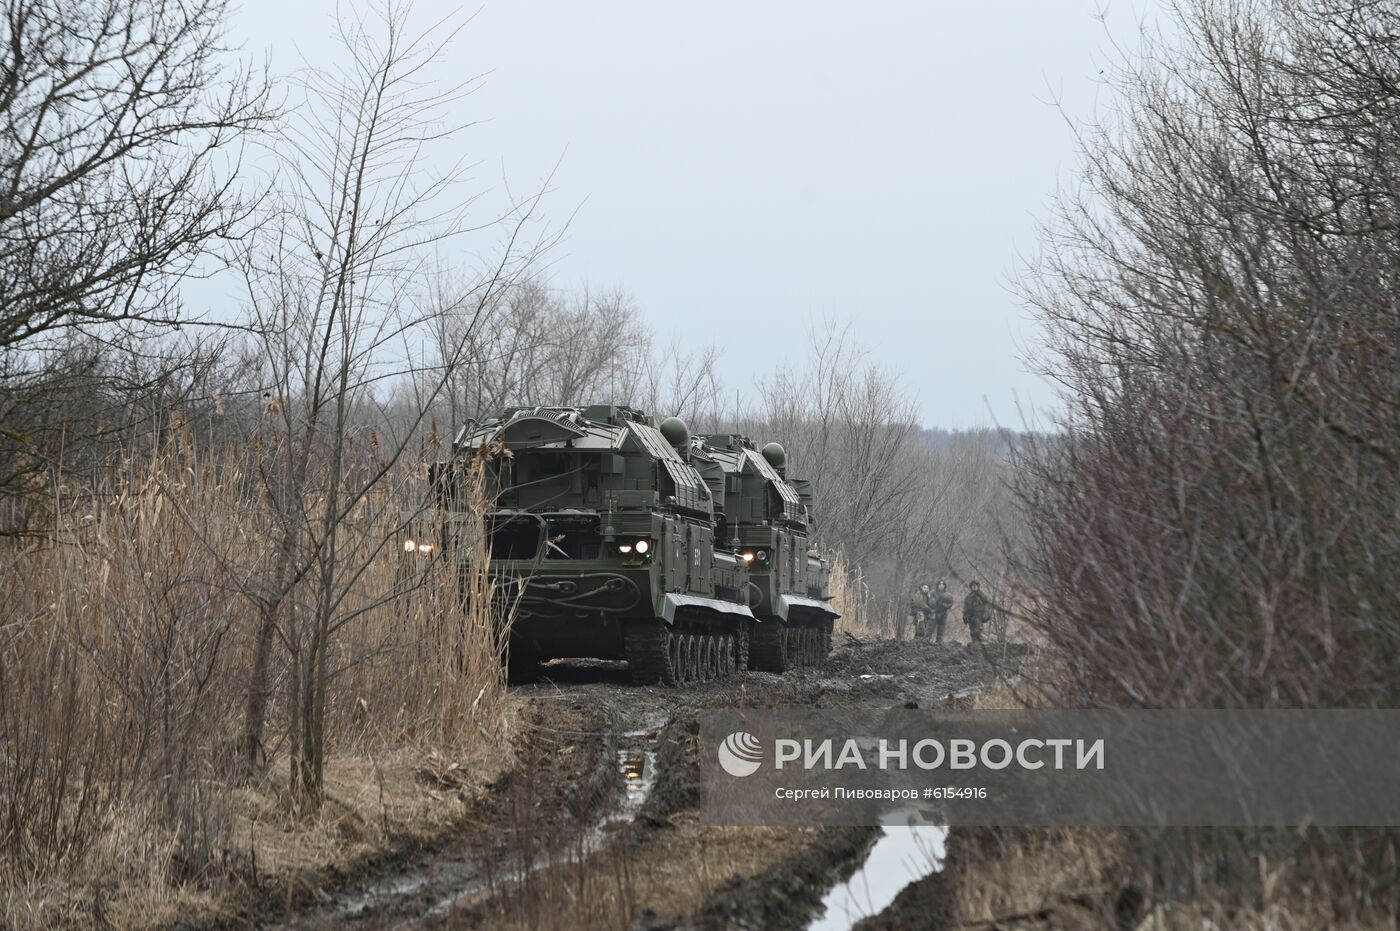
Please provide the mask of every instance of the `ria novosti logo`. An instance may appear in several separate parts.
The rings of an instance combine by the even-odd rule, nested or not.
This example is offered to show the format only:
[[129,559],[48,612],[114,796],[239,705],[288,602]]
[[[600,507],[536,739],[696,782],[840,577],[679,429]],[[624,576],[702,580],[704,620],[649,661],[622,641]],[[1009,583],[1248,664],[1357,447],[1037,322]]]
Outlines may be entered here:
[[[1026,738],[1014,743],[1002,738],[979,739],[965,738],[911,740],[902,738],[795,739],[774,737],[772,767],[777,771],[788,769],[834,771],[853,770],[971,770],[994,771],[1009,769],[1104,770],[1106,738]],[[719,745],[718,758],[722,769],[732,777],[752,776],[763,765],[764,741],[745,730],[730,733]]]
[[753,774],[760,768],[762,756],[762,745],[758,738],[746,732],[741,731],[730,734],[721,744],[718,751],[718,759],[723,770],[730,775],[736,777],[745,777]]

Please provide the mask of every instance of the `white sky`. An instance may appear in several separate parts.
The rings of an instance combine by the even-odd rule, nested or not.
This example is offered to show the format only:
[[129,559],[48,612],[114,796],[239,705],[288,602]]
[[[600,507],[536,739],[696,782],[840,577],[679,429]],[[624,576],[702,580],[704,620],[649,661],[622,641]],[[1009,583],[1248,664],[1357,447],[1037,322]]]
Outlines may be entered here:
[[[1009,287],[1021,259],[1035,251],[1035,228],[1058,184],[1071,184],[1076,161],[1072,132],[1050,100],[1058,97],[1070,119],[1088,119],[1105,107],[1099,73],[1113,57],[1112,41],[1135,47],[1138,19],[1154,0],[1024,0],[952,3],[941,0],[761,0],[688,3],[675,0],[492,0],[479,9],[454,46],[450,65],[462,77],[486,72],[485,84],[461,104],[463,120],[483,120],[462,137],[481,187],[529,189],[559,164],[547,213],[568,232],[552,256],[553,280],[560,287],[622,287],[634,296],[659,338],[721,343],[725,376],[741,391],[783,360],[800,361],[809,329],[826,317],[855,321],[859,340],[919,396],[926,425],[1021,424],[1015,402],[1037,409],[1051,404],[1052,393],[1018,358],[1035,338],[1035,328]],[[335,0],[244,0],[232,23],[232,36],[281,73],[330,54]],[[413,20],[426,26],[458,8],[440,0],[417,0]]]

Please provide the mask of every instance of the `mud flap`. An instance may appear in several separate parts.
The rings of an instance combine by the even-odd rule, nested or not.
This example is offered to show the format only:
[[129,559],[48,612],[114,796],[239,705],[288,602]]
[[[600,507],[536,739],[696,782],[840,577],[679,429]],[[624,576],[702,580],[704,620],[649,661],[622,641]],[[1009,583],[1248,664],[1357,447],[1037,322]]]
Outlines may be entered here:
[[819,612],[832,620],[839,618],[840,616],[829,602],[802,596],[783,594],[779,594],[777,601],[777,615],[785,622],[789,620],[789,613],[793,608],[808,609]]
[[666,623],[674,623],[677,610],[681,608],[700,608],[727,614],[737,615],[756,621],[751,610],[746,606],[716,599],[690,595],[670,593],[665,595],[661,614]]

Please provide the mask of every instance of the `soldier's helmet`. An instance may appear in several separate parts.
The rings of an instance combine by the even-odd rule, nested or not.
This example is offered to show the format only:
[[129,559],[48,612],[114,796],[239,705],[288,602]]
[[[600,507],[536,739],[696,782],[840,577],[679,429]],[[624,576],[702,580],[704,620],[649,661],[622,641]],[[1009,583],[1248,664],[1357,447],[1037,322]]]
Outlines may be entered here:
[[980,583],[975,580],[969,583],[969,588],[973,590],[980,590]]
[[946,581],[942,579],[939,579],[936,587],[941,590],[946,589]]

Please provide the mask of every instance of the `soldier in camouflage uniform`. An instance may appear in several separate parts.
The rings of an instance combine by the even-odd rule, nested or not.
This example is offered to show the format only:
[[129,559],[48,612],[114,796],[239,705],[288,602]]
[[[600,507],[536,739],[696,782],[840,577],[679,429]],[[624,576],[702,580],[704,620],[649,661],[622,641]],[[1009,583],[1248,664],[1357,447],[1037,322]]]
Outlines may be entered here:
[[924,639],[927,635],[927,622],[933,612],[933,597],[928,583],[922,583],[910,596],[909,609],[914,621],[914,635],[916,639]]
[[991,620],[991,602],[980,592],[980,584],[976,581],[972,581],[969,587],[969,592],[963,603],[963,621],[968,626],[972,642],[982,643],[982,627]]
[[935,642],[942,643],[945,634],[947,617],[954,603],[954,597],[948,592],[946,582],[940,579],[932,596],[932,613]]

